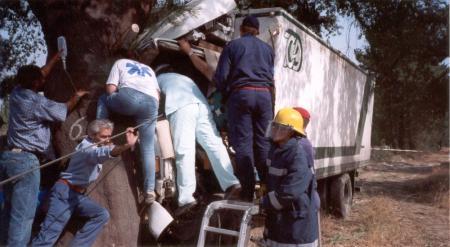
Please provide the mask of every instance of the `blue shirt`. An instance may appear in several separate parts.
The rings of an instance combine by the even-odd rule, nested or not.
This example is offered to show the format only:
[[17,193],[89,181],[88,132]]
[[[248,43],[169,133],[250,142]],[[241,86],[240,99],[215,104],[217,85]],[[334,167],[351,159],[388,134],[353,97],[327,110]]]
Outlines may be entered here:
[[231,41],[223,50],[220,57],[214,77],[214,81],[216,82],[216,87],[225,95],[237,88],[245,86],[268,87],[273,86],[274,68],[274,55],[273,50],[270,46],[253,35],[247,34],[238,39]]
[[278,243],[293,244],[302,244],[311,243],[318,239],[318,221],[316,207],[313,207],[314,203],[311,199],[310,191],[312,182],[314,182],[314,176],[311,170],[308,166],[307,156],[300,143],[298,138],[292,137],[285,144],[281,145],[272,144],[267,161],[268,169],[267,184],[268,194],[263,197],[262,206],[267,209],[266,225],[267,233],[267,238]]
[[[313,168],[314,168],[314,154],[314,150],[310,141],[306,138],[301,138],[299,141],[301,147],[302,147],[306,154],[306,158],[308,163],[308,167]],[[314,173],[314,169],[312,170]]]
[[67,113],[67,107],[65,103],[60,103],[50,100],[43,96],[29,89],[25,89],[17,86],[11,93],[9,101],[9,122],[7,139],[9,147],[10,146],[21,148],[27,151],[37,151],[48,155],[52,155],[50,139],[51,139],[50,124],[52,122],[61,122],[65,120]]
[[160,89],[165,95],[165,112],[167,116],[174,112],[180,108],[190,104],[197,103],[208,105],[208,101],[194,82],[190,78],[180,74],[176,73],[165,73],[158,76],[157,79]]
[[87,187],[91,183],[97,179],[102,168],[102,163],[111,158],[114,158],[109,154],[115,146],[95,146],[88,148],[87,147],[95,143],[87,137],[75,148],[78,152],[72,156],[66,171],[61,173],[61,178],[66,180],[71,184],[83,187]]

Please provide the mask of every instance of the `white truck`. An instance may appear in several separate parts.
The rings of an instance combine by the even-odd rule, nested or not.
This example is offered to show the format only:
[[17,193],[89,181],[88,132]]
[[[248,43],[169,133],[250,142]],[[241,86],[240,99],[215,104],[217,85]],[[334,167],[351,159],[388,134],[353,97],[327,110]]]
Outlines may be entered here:
[[[157,24],[145,30],[136,40],[135,44],[140,50],[152,46],[158,48],[161,54],[179,50],[176,39],[183,36],[193,40],[200,40],[194,52],[205,59],[212,67],[216,66],[221,49],[227,41],[239,37],[239,28],[243,18],[248,14],[256,15],[260,23],[260,39],[272,46],[275,52],[275,89],[276,93],[275,112],[280,108],[300,106],[308,109],[311,115],[311,121],[306,131],[315,149],[315,168],[319,184],[319,190],[323,206],[332,208],[337,214],[344,217],[349,214],[354,190],[354,183],[358,168],[365,165],[370,159],[374,84],[367,73],[323,40],[281,8],[253,9],[237,11],[235,1],[193,0],[182,9],[169,15]],[[174,59],[188,59],[180,55]],[[189,60],[185,60],[184,64],[189,64]]]

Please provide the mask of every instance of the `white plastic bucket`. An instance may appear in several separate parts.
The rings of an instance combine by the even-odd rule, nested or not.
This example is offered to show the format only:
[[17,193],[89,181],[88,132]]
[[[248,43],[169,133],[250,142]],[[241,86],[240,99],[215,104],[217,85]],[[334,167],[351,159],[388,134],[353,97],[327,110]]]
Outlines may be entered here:
[[167,210],[159,203],[155,201],[148,208],[148,220],[149,230],[152,235],[157,240],[167,227],[173,220],[173,218]]

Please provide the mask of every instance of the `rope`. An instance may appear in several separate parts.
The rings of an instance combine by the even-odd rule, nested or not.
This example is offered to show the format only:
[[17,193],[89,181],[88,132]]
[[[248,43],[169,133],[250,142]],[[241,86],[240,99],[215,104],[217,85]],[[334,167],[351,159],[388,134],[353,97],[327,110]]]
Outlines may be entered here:
[[[42,169],[46,167],[56,163],[77,153],[98,145],[108,141],[116,138],[127,133],[127,130],[124,131],[119,133],[113,136],[107,140],[98,142],[90,145],[82,149],[73,152],[63,156],[59,158],[46,163],[40,166],[33,168],[32,168],[27,171],[25,171],[9,178],[0,182],[0,186],[4,186],[3,185],[23,176],[36,170]],[[148,123],[150,123],[156,120],[159,116],[156,117],[156,118],[148,120],[134,127],[133,129],[137,129]]]
[[64,69],[65,74],[67,78],[68,78],[72,88],[75,94],[77,91],[77,90],[70,75],[67,70]]

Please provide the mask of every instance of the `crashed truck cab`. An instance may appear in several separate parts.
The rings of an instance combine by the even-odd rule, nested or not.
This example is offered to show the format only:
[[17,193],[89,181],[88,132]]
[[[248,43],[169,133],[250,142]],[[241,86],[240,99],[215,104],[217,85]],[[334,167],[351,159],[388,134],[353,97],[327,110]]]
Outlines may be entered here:
[[[156,24],[144,30],[136,39],[136,49],[156,49],[159,54],[152,63],[153,67],[166,61],[175,62],[177,68],[192,74],[192,78],[209,100],[214,100],[214,89],[209,81],[196,70],[187,56],[180,51],[176,39],[183,37],[192,40],[194,53],[206,61],[215,70],[222,49],[227,42],[238,37],[240,25],[245,15],[251,14],[257,17],[260,23],[260,33],[257,37],[273,47],[275,55],[275,112],[280,108],[302,106],[311,112],[311,121],[305,130],[315,149],[315,167],[316,175],[319,180],[319,190],[323,207],[332,209],[336,214],[345,217],[350,213],[355,178],[357,174],[357,169],[369,163],[371,152],[371,132],[372,126],[374,83],[366,72],[319,37],[284,10],[279,8],[236,10],[235,1],[193,0],[187,4],[179,11],[175,11]],[[213,107],[216,114],[220,111]]]
[[[175,11],[154,25],[147,28],[137,37],[131,46],[140,51],[146,51],[150,50],[158,55],[152,59],[151,66],[155,68],[160,65],[168,62],[180,72],[190,77],[199,87],[205,96],[211,96],[215,90],[209,81],[198,71],[194,67],[187,56],[181,52],[176,40],[182,37],[191,41],[195,44],[193,48],[194,53],[204,59],[215,70],[222,47],[233,38],[234,30],[234,10],[237,6],[233,1],[195,0],[188,3],[181,11]],[[159,196],[159,202],[163,204],[165,199],[173,199],[176,195],[176,187],[174,161],[174,153],[166,147],[171,145],[170,132],[167,120],[158,121],[156,129],[159,145],[156,149],[157,153],[157,183],[155,189]],[[209,163],[206,154],[201,147],[197,146],[196,158],[200,178],[197,186],[201,193],[212,193],[219,192],[220,188]],[[216,115],[220,112],[217,108]],[[165,108],[160,107],[161,112]]]

